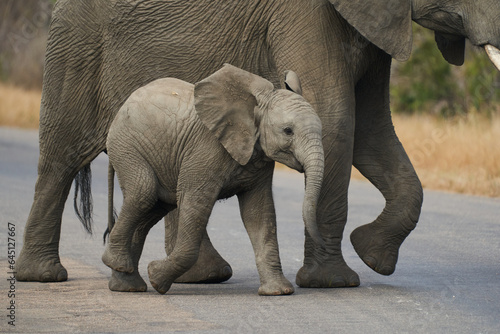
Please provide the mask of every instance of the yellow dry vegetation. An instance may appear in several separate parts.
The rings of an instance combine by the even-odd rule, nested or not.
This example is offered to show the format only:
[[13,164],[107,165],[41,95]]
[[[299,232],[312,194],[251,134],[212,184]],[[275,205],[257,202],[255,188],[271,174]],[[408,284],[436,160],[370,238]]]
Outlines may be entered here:
[[28,90],[9,85],[0,84],[0,126],[6,126],[38,129],[39,121],[39,111],[41,96],[41,92],[38,90]]
[[[407,152],[425,188],[493,197],[500,197],[500,110],[490,118],[476,113],[471,113],[467,116],[450,119],[443,119],[429,115],[394,115],[393,119],[397,133]],[[33,90],[26,90],[7,85],[0,84],[0,125],[29,128],[38,128],[41,91]],[[363,177],[353,168],[353,178]]]
[[[500,112],[490,117],[483,116],[476,113],[471,113],[466,116],[449,119],[444,119],[429,115],[394,115],[393,120],[397,134],[415,168],[424,188],[468,194],[496,197],[500,197]],[[357,179],[364,178],[353,168],[353,177]]]
[[488,117],[475,113],[449,120],[438,119],[429,115],[419,115],[407,117],[399,116],[394,118],[396,131],[408,154],[419,176],[424,187],[455,192],[496,197],[500,197],[500,112]]

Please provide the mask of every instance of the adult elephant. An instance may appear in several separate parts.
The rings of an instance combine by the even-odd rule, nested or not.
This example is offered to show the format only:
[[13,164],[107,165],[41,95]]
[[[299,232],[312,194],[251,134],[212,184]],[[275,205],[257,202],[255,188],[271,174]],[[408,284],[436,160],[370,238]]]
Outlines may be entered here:
[[[23,248],[18,260],[17,275],[18,280],[58,281],[67,280],[67,272],[60,263],[58,251],[62,211],[73,179],[84,185],[90,162],[104,149],[107,132],[116,112],[132,91],[159,77],[176,77],[193,83],[215,71],[225,62],[263,76],[279,86],[283,71],[293,69],[301,78],[304,97],[314,106],[323,122],[323,140],[325,152],[325,176],[318,209],[318,225],[327,245],[326,249],[318,248],[306,232],[304,263],[296,278],[298,285],[305,287],[359,286],[359,276],[343,261],[341,242],[347,215],[347,192],[352,164],[384,194],[387,204],[375,222],[356,228],[350,239],[360,257],[375,271],[388,275],[395,270],[400,245],[417,223],[422,203],[422,188],[417,176],[393,128],[389,105],[389,82],[391,59],[406,60],[410,54],[412,41],[411,20],[435,31],[437,43],[445,58],[453,64],[463,63],[464,41],[467,37],[476,45],[486,47],[498,65],[500,42],[500,3],[496,0],[394,0],[384,1],[370,0],[196,1],[89,0],[85,1],[59,1],[54,8],[47,50],[40,118],[40,155],[34,200],[25,231]],[[206,234],[198,264],[184,279],[188,281],[225,280],[232,274],[229,266],[214,250]],[[175,235],[175,214],[166,223],[167,239]]]

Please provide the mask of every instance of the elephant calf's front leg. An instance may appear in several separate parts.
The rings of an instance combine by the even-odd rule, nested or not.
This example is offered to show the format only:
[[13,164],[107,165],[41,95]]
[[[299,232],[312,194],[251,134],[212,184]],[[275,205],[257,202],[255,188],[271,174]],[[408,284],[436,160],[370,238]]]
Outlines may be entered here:
[[[206,230],[205,229],[200,246],[200,251],[197,262],[185,273],[175,280],[175,283],[220,283],[226,281],[232,277],[232,269],[230,265],[217,251],[212,244]],[[177,209],[175,209],[165,217],[165,248],[167,255],[171,254],[175,246],[177,237],[178,223],[179,218]]]
[[171,254],[166,259],[153,261],[148,265],[148,273],[151,284],[159,293],[164,294],[169,290],[173,282],[192,267],[196,262],[198,258],[202,237],[207,225],[210,214],[217,197],[210,199],[205,198],[184,196],[178,205],[179,215],[179,223],[177,240],[174,248]]
[[254,251],[261,284],[258,291],[258,295],[289,295],[294,293],[294,286],[284,277],[280,261],[276,231],[276,221],[274,205],[271,192],[271,186],[269,181],[269,186],[263,189],[255,190],[238,195],[242,218],[251,241]]

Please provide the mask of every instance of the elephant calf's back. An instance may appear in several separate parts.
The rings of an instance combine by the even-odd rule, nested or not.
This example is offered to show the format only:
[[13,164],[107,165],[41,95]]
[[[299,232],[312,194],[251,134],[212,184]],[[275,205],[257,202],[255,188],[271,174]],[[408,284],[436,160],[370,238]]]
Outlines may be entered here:
[[177,79],[171,78],[162,78],[154,81],[140,88],[133,92],[120,109],[113,122],[110,132],[120,129],[141,134],[147,137],[150,135],[154,137],[162,133],[168,133],[170,138],[174,138],[181,133],[183,127],[188,126],[196,121],[193,104],[193,85]]
[[193,133],[200,132],[198,128],[202,126],[194,110],[193,101],[193,92],[194,86],[186,82],[172,78],[165,78],[156,80],[134,91],[119,110],[110,127],[107,140],[107,147],[110,160],[123,159],[124,155],[131,159],[140,160],[149,165],[156,171],[172,173],[178,172],[179,166],[187,147],[187,143],[194,140]]

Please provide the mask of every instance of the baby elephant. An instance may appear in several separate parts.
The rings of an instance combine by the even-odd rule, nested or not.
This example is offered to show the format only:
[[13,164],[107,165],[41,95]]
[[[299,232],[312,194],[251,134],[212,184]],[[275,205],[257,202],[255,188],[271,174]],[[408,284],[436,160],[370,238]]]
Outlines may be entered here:
[[[171,78],[159,79],[135,91],[120,109],[110,128],[107,143],[111,175],[114,167],[123,193],[124,203],[115,225],[110,224],[109,242],[102,259],[105,264],[123,275],[114,275],[112,279],[123,278],[124,291],[145,291],[145,284],[138,274],[138,264],[145,237],[150,228],[170,211],[178,208],[178,231],[176,244],[168,258],[151,262],[147,267],[151,284],[160,293],[166,293],[173,282],[197,261],[201,240],[213,207],[217,200],[237,195],[244,224],[252,243],[261,284],[258,293],[262,295],[292,294],[295,288],[283,275],[278,252],[275,211],[272,195],[272,178],[275,160],[301,172],[305,172],[306,180],[303,213],[306,230],[316,243],[325,246],[316,224],[316,207],[323,177],[324,160],[320,120],[311,106],[298,94],[288,90],[274,88],[272,83],[260,77],[230,65],[226,66],[195,85]],[[300,84],[295,74],[289,71],[285,80],[289,89],[300,92]]]

